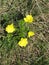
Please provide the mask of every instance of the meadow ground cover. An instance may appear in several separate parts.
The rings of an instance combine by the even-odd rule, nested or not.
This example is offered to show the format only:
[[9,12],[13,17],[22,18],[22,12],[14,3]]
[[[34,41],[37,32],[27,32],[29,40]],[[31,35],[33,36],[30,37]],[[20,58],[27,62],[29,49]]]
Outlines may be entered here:
[[0,0],[0,65],[49,65],[49,0]]

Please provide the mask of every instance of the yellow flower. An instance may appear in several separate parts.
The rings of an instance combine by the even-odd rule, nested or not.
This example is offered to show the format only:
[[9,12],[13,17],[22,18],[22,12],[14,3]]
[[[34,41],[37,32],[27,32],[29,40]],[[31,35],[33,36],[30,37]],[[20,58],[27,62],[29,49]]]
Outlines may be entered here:
[[8,26],[4,29],[9,33],[11,33],[15,31],[15,29],[13,23],[9,25],[6,25]]
[[32,23],[34,20],[32,16],[33,15],[27,15],[24,19],[25,22]]
[[22,47],[26,47],[26,46],[28,43],[27,38],[21,38],[21,39],[18,43],[18,45]]
[[28,37],[34,36],[36,34],[34,32],[30,31],[28,33]]

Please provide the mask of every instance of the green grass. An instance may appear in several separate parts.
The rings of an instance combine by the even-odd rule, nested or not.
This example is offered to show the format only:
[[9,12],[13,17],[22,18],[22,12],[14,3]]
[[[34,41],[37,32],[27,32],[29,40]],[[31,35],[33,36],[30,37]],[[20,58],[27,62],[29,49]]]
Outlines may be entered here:
[[[0,0],[0,65],[49,65],[49,0]],[[11,38],[10,44],[7,42],[6,35],[4,31],[4,25],[5,27],[8,23],[9,21],[9,23],[14,22],[15,24],[18,18],[20,19],[27,14],[32,14],[34,18],[34,20],[33,24],[30,25],[30,29],[35,32],[35,36],[30,39],[29,42],[28,46],[24,48],[19,47],[16,43],[17,43],[16,40],[15,36],[14,38]],[[24,15],[22,16],[21,15],[22,13]]]

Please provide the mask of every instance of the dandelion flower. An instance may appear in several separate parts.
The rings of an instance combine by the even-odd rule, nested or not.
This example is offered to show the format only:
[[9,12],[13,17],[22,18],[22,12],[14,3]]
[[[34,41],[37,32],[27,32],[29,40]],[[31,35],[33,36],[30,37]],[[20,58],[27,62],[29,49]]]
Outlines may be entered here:
[[26,15],[26,17],[24,19],[25,22],[32,23],[34,20],[32,16],[33,15]]
[[27,38],[21,38],[21,39],[18,43],[18,45],[22,47],[26,47],[26,46],[28,43]]
[[28,37],[34,36],[36,34],[34,32],[30,31],[28,33]]
[[15,30],[13,23],[9,25],[7,25],[7,27],[5,29],[7,33],[13,33]]

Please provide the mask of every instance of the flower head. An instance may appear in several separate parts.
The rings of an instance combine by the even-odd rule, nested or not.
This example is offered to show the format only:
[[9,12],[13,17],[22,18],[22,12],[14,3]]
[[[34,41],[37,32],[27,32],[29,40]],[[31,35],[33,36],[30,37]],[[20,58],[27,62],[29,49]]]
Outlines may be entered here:
[[28,43],[27,38],[21,38],[21,39],[18,43],[18,45],[22,47],[26,47],[26,46]]
[[9,25],[6,25],[8,26],[4,29],[9,33],[11,33],[15,31],[15,29],[13,23]]
[[28,33],[28,37],[34,36],[36,34],[34,32],[30,31]]
[[26,15],[26,17],[24,19],[25,22],[32,23],[34,19],[33,19],[32,15]]

